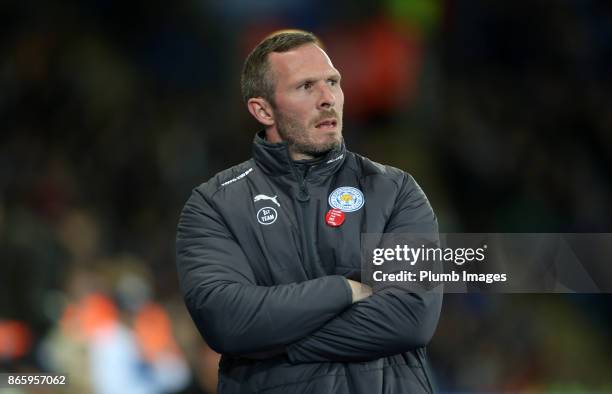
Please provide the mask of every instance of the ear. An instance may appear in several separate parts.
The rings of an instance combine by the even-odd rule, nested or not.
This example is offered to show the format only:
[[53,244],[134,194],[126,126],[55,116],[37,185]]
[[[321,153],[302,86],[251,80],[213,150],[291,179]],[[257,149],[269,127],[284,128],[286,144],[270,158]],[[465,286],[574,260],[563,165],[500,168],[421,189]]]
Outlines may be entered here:
[[248,110],[255,119],[259,122],[266,126],[271,126],[275,124],[275,121],[273,112],[272,107],[268,101],[263,98],[259,97],[255,98],[250,98],[247,103]]

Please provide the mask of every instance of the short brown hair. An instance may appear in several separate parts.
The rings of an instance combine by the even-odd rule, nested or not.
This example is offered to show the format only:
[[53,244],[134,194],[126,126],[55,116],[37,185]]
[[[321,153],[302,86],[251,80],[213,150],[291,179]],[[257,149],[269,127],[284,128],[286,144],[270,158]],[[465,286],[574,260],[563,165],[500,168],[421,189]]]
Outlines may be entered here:
[[269,66],[268,55],[273,52],[286,52],[305,44],[312,43],[321,46],[320,40],[312,33],[300,30],[281,30],[269,35],[256,46],[247,57],[244,64],[241,76],[241,87],[243,99],[245,103],[251,98],[256,97],[262,97],[274,106],[274,82],[269,74]]

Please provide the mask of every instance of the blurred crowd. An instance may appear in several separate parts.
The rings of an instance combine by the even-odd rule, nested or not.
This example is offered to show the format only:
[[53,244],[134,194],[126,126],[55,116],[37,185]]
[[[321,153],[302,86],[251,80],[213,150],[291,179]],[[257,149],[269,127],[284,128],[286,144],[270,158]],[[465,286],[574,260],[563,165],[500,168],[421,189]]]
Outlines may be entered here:
[[[292,26],[318,33],[342,77],[346,99],[344,132],[349,149],[411,172],[427,192],[444,232],[612,232],[612,20],[612,5],[594,0],[495,2],[480,0],[281,1],[203,0],[171,3],[66,0],[49,2],[7,1],[0,8],[0,371],[68,373],[70,384],[57,393],[214,393],[218,355],[208,348],[196,331],[179,295],[174,260],[174,241],[177,219],[190,190],[217,172],[250,157],[250,142],[258,127],[245,110],[240,98],[239,75],[244,57],[259,40],[272,31]],[[612,325],[608,295],[470,295],[446,295],[439,329],[429,349],[441,391],[612,392]]]

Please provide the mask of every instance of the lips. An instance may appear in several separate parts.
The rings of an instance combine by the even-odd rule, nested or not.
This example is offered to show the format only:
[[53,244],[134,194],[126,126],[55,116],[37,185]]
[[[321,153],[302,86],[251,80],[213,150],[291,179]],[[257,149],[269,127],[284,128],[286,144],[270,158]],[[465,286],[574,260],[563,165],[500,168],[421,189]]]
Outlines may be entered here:
[[337,125],[337,120],[333,118],[327,118],[329,119],[325,119],[319,122],[314,126],[317,128],[335,128]]

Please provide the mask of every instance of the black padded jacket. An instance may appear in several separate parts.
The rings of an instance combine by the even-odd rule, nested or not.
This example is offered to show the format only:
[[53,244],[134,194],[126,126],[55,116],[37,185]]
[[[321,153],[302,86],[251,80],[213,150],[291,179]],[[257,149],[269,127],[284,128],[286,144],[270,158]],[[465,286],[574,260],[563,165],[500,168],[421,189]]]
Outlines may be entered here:
[[[392,288],[379,292],[355,304],[351,304],[351,290],[346,278],[360,280],[361,233],[392,233],[437,232],[437,221],[428,200],[413,178],[402,170],[379,164],[347,150],[343,144],[303,173],[290,158],[286,143],[269,144],[258,134],[253,143],[253,158],[220,173],[195,189],[182,211],[177,231],[177,265],[181,290],[188,309],[199,331],[210,347],[221,354],[218,393],[317,393],[432,393],[433,389],[425,349],[437,326],[442,300],[440,293],[420,295]],[[327,225],[325,218],[331,203],[345,212],[344,224],[336,227]]]

